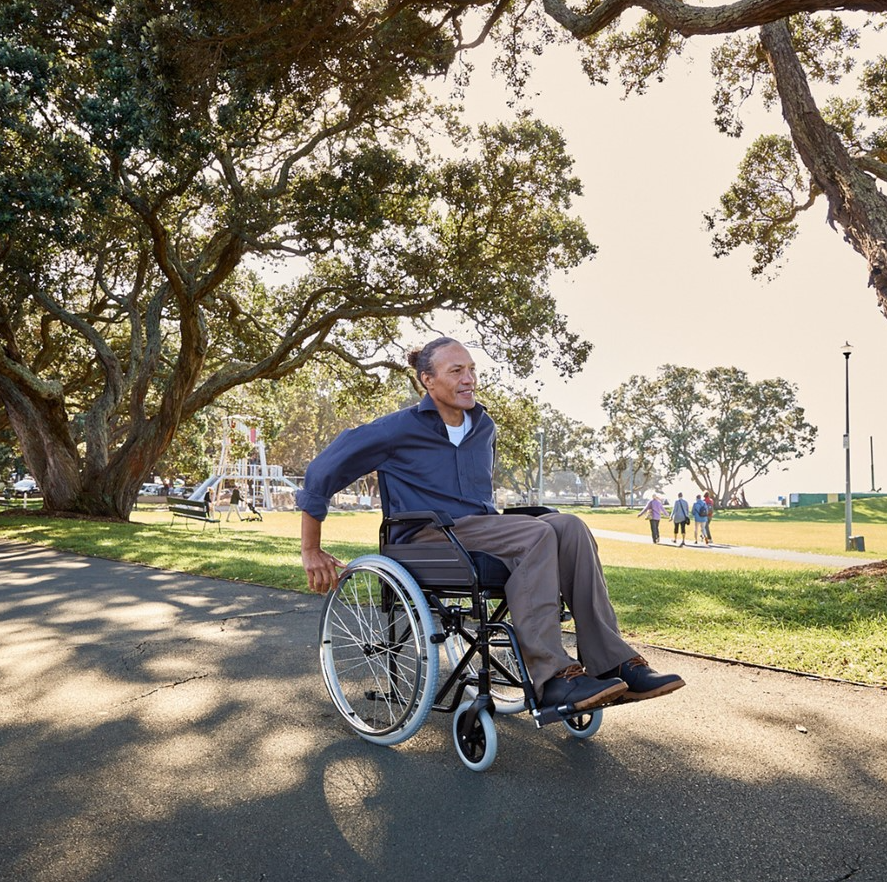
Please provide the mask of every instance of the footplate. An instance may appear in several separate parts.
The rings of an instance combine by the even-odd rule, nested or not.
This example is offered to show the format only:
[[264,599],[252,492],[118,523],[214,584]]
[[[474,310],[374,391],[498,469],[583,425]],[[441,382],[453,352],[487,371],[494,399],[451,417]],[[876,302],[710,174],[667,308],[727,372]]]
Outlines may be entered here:
[[592,709],[582,710],[577,710],[573,704],[564,704],[566,705],[544,707],[540,708],[533,708],[531,712],[537,728],[540,728],[545,725],[556,722],[563,722],[580,716],[592,714],[610,705],[601,705]]

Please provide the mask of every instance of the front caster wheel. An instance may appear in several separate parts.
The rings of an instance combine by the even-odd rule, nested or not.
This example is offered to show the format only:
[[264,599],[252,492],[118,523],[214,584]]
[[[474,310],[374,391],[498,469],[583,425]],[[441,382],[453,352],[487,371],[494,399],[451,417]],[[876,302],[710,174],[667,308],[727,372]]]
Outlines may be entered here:
[[497,735],[492,718],[488,711],[483,709],[479,711],[469,731],[462,731],[465,717],[474,702],[468,701],[462,703],[454,714],[453,727],[453,735],[458,755],[464,764],[473,771],[479,772],[484,771],[492,765],[497,751]]
[[595,709],[588,713],[580,713],[572,717],[563,720],[563,724],[568,733],[577,738],[584,739],[592,737],[599,729],[602,723],[603,709]]

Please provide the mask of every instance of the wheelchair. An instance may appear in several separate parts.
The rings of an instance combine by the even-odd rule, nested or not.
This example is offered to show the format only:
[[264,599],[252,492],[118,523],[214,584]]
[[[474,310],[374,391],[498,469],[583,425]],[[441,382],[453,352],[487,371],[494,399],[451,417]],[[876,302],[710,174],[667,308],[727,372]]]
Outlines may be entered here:
[[[322,676],[334,705],[351,729],[367,741],[385,746],[402,743],[417,733],[432,711],[453,714],[452,734],[458,756],[467,768],[481,773],[492,765],[499,747],[493,716],[529,712],[538,728],[559,721],[574,738],[591,738],[602,723],[602,708],[579,712],[570,705],[543,707],[538,704],[512,625],[503,587],[510,572],[501,560],[482,551],[467,551],[454,534],[452,517],[440,512],[418,510],[384,517],[380,530],[380,553],[358,557],[343,570],[336,587],[327,594],[321,616],[319,642]],[[409,528],[416,530],[429,525],[441,532],[447,541],[395,544],[391,535]],[[555,510],[542,507],[507,508],[505,514],[541,514]],[[449,664],[441,667],[441,648]]]

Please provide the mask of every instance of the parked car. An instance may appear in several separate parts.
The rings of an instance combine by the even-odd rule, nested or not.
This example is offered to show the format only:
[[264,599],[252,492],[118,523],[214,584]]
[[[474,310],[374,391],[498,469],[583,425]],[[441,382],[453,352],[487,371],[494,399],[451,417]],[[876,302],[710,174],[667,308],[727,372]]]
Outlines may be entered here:
[[32,495],[40,491],[39,490],[36,480],[31,477],[25,477],[25,478],[17,482],[12,486],[16,496],[21,497],[25,495],[25,494]]
[[164,491],[164,485],[159,483],[146,483],[141,486],[140,495],[163,495]]
[[186,486],[177,486],[170,488],[167,496],[186,498],[191,496],[194,491],[194,487]]

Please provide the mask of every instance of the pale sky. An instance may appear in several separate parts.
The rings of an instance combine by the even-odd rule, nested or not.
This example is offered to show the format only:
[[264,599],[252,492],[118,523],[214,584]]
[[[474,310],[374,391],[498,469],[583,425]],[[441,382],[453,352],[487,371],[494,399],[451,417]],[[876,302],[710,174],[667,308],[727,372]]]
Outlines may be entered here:
[[[777,280],[768,282],[751,278],[749,252],[715,260],[702,219],[734,179],[737,163],[757,133],[785,131],[780,114],[748,116],[745,136],[738,141],[719,134],[712,122],[709,39],[696,39],[683,57],[673,61],[665,84],[653,85],[647,95],[622,101],[620,85],[590,87],[571,47],[553,46],[539,62],[535,115],[563,130],[585,193],[574,205],[599,249],[597,257],[553,286],[560,306],[572,327],[596,345],[583,373],[567,382],[543,369],[543,398],[569,416],[598,429],[605,423],[600,398],[634,374],[653,375],[664,362],[698,367],[737,366],[755,381],[778,376],[795,384],[808,421],[820,428],[815,453],[754,481],[746,490],[750,504],[764,504],[793,492],[843,492],[845,483],[844,434],[845,388],[843,342],[850,341],[851,474],[853,491],[871,490],[870,436],[874,445],[875,486],[887,487],[887,415],[882,388],[887,372],[887,324],[867,283],[866,262],[827,225],[825,203],[808,212]],[[490,79],[485,63],[478,58],[475,78],[465,99],[469,119],[494,121],[508,117],[503,83]],[[692,496],[696,492],[687,478],[665,488],[671,497],[679,489]],[[877,52],[887,52],[887,38],[880,36]]]

